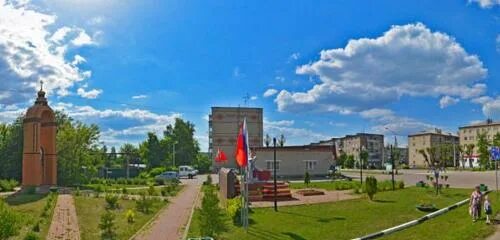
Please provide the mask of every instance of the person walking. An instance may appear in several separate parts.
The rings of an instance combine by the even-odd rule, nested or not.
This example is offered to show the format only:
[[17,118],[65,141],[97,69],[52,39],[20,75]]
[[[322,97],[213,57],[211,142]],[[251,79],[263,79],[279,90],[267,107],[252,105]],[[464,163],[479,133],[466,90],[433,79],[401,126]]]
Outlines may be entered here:
[[490,224],[491,223],[490,218],[490,217],[492,213],[492,209],[491,204],[489,200],[487,195],[483,198],[485,199],[484,202],[484,207],[486,218],[486,224]]
[[472,192],[469,203],[469,211],[472,216],[473,222],[476,222],[480,217],[481,208],[482,194],[480,191],[480,190],[479,186],[476,186],[474,191]]

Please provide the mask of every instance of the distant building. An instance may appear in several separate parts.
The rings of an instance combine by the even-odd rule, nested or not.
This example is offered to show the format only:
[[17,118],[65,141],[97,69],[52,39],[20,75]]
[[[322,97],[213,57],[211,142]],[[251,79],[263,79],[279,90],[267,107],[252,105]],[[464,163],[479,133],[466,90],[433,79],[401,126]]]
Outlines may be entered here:
[[[432,147],[438,147],[444,144],[450,144],[456,146],[459,144],[459,137],[450,133],[443,133],[441,129],[434,129],[430,131],[424,131],[410,135],[408,137],[409,164],[412,167],[424,168],[429,166],[425,161],[425,159],[419,151],[422,149],[425,150]],[[456,151],[456,155],[458,155],[458,151]],[[457,160],[459,157],[455,156]]]
[[359,160],[360,150],[365,149],[368,153],[368,162],[364,164],[365,168],[382,168],[384,145],[384,135],[377,134],[363,133],[358,133],[354,135],[347,135],[340,140],[339,152],[344,153],[348,155],[353,155],[358,162]]
[[468,156],[464,156],[465,160],[465,167],[479,167],[478,159],[479,157],[477,145],[477,135],[481,133],[486,133],[486,138],[491,142],[494,138],[495,134],[500,133],[500,121],[495,122],[488,118],[485,122],[474,124],[459,127],[459,139],[460,144],[464,150],[466,149],[465,145],[474,144],[474,150],[472,155]]
[[[329,168],[334,163],[333,148],[327,145],[305,145],[303,146],[291,146],[277,147],[276,156],[276,169],[278,177],[289,178],[298,177],[303,178],[306,171],[313,176],[327,176]],[[258,147],[252,149],[256,155],[256,160],[255,165],[258,169],[265,170],[269,170],[273,173],[273,168],[274,152],[273,147]]]
[[[249,136],[249,144],[251,148],[263,146],[263,108],[231,107],[212,107],[209,117],[209,153],[213,161],[213,166],[217,168],[223,167],[232,168],[236,167],[234,154],[236,145],[236,141],[239,130],[244,118],[246,117]],[[215,163],[215,159],[218,149],[224,151],[228,159],[225,164]]]
[[[396,166],[401,166],[399,165],[405,164],[409,166],[409,155],[408,148],[406,147],[395,147],[397,148],[393,148],[393,151],[397,152],[398,159],[395,159],[395,162]],[[392,164],[391,155],[391,151],[389,146],[386,146],[384,149],[384,156],[383,165],[390,164]]]

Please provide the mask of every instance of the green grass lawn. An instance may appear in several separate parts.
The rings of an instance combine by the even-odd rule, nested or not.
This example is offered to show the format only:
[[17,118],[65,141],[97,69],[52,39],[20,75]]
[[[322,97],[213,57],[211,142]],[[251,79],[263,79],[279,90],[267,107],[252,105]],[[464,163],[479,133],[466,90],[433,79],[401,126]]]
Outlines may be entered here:
[[[271,208],[254,209],[250,221],[251,225],[247,233],[241,227],[236,227],[228,222],[228,230],[217,239],[235,239],[242,240],[249,239],[293,240],[310,239],[350,239],[371,233],[409,221],[426,214],[417,210],[415,206],[422,201],[433,202],[437,207],[441,208],[469,197],[470,190],[458,189],[446,189],[441,196],[436,197],[432,188],[425,189],[412,187],[393,192],[389,191],[378,193],[375,197],[375,201],[370,201],[365,197],[358,199],[332,203],[285,207],[280,207],[277,213]],[[199,236],[198,215],[196,210],[189,233],[191,237]]]
[[[492,225],[486,225],[484,219],[477,222],[473,223],[469,214],[468,213],[468,205],[465,205],[446,214],[427,221],[419,225],[390,235],[382,239],[392,240],[401,239],[415,240],[426,239],[455,240],[463,240],[484,239],[495,231],[495,227]],[[495,210],[498,210],[500,203],[500,199],[496,197],[496,193],[490,193],[490,200]]]
[[41,217],[42,212],[45,205],[48,199],[48,195],[32,194],[19,194],[21,195],[12,196],[4,199],[8,206],[21,216],[21,221],[22,221],[18,236],[14,237],[14,239],[23,239],[26,234],[32,230],[34,225],[39,221],[42,220],[40,225],[40,231],[39,235],[44,239],[48,232],[52,218],[53,210],[55,206],[55,201],[47,217]]
[[[360,189],[361,185],[360,181],[354,181],[341,180],[337,181],[330,181],[316,182],[312,182],[307,185],[304,183],[290,183],[289,185],[291,189],[295,189],[314,188],[327,190],[331,191],[332,190],[341,190],[356,189]],[[379,191],[385,191],[392,190],[392,181],[388,180],[383,181],[379,181],[377,185]],[[400,188],[400,184],[404,184],[400,181],[395,181],[395,187],[396,189]]]
[[[116,239],[129,239],[134,234],[155,215],[155,213],[165,206],[166,202],[160,201],[156,201],[150,214],[144,214],[137,211],[135,201],[129,200],[119,200],[120,208],[121,209],[113,210],[116,216],[115,221],[116,231],[118,235]],[[81,238],[83,240],[96,240],[101,238],[100,233],[99,224],[101,215],[106,211],[105,208],[106,204],[104,198],[80,197],[75,197],[75,204],[80,228]],[[127,222],[125,214],[129,209],[133,209],[136,213],[135,222],[131,224]]]

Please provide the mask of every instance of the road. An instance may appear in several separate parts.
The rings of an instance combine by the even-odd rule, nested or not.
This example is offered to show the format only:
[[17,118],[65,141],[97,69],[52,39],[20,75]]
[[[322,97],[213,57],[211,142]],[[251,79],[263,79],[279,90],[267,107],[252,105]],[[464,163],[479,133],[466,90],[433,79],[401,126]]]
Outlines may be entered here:
[[[471,189],[480,184],[485,184],[491,189],[495,189],[496,184],[495,177],[495,171],[474,172],[470,171],[456,171],[447,171],[446,173],[442,173],[442,175],[448,175],[448,179],[447,183],[450,184],[450,187],[457,188],[469,188]],[[400,174],[395,176],[395,180],[403,180],[407,186],[411,185],[413,186],[419,181],[423,180],[424,182],[428,182],[426,179],[426,175],[432,175],[426,170],[399,170]],[[365,172],[364,170],[363,175],[363,179],[367,176],[375,176],[379,180],[390,180],[392,175],[388,174],[382,174],[378,172],[369,171]],[[347,171],[343,171],[342,174],[351,177],[359,179],[360,175],[359,172]],[[499,174],[499,182],[500,180],[500,172]]]

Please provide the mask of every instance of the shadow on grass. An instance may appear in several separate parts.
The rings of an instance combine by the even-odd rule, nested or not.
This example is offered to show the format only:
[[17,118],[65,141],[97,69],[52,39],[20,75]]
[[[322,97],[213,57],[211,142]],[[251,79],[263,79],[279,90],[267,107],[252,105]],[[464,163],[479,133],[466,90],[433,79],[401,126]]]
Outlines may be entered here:
[[18,194],[12,195],[8,197],[5,199],[6,203],[12,206],[20,205],[34,202],[38,201],[46,197],[48,195],[46,194],[29,194],[21,193],[23,194]]
[[282,232],[282,234],[290,237],[291,239],[296,240],[305,240],[307,239],[297,234],[289,232]]
[[391,200],[385,200],[375,199],[377,200],[373,200],[373,202],[382,203],[394,203],[397,201]]
[[336,217],[326,218],[314,216],[302,214],[289,212],[284,211],[280,211],[280,213],[286,214],[303,217],[317,219],[318,222],[324,223],[328,223],[334,220],[346,220],[346,218],[344,217]]

